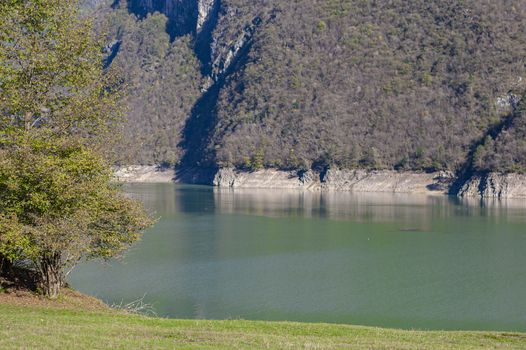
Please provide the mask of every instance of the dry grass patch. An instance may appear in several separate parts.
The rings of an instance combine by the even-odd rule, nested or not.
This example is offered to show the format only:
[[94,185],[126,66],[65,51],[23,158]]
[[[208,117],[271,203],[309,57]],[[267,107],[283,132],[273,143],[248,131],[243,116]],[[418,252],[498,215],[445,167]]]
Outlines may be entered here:
[[97,311],[107,311],[111,310],[108,306],[98,299],[78,292],[70,289],[64,289],[62,293],[58,299],[52,300],[43,296],[27,290],[15,289],[7,289],[0,293],[0,304],[23,307],[53,308],[64,309],[77,309]]

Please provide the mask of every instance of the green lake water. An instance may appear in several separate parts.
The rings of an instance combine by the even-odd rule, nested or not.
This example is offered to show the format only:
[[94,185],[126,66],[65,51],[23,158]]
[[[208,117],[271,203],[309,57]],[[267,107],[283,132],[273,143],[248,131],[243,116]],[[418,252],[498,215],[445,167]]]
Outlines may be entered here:
[[280,320],[310,322],[330,322],[402,328],[526,331],[526,201],[461,201],[452,197],[381,194],[317,193],[271,190],[218,190],[209,187],[147,184],[126,186],[127,191],[140,200],[161,219],[121,260],[109,264],[85,263],[78,267],[69,277],[72,287],[113,304],[132,301],[143,296],[159,316],[176,318]]

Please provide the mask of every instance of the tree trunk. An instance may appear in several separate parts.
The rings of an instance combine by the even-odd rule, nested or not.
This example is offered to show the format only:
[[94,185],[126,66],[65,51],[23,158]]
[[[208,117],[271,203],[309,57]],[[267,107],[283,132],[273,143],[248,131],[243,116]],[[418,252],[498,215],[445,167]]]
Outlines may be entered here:
[[4,276],[5,277],[11,272],[11,268],[12,266],[10,261],[1,254],[0,255],[0,276]]
[[61,288],[64,282],[64,277],[63,270],[61,264],[61,258],[60,253],[52,253],[42,258],[40,265],[40,286],[45,296],[51,299],[55,299],[59,296]]

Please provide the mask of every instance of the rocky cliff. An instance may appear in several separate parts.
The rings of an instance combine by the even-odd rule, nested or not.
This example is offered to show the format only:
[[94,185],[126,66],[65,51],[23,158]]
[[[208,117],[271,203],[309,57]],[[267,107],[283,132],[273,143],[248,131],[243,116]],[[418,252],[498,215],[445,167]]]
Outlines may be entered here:
[[247,188],[290,189],[361,192],[402,193],[437,194],[453,194],[465,198],[526,199],[526,174],[501,174],[497,173],[479,174],[474,175],[461,186],[457,193],[450,193],[451,185],[457,180],[453,174],[448,172],[420,173],[416,172],[345,170],[330,169],[324,173],[306,172],[288,172],[269,169],[252,172],[242,172],[231,169],[220,169],[215,176],[213,185],[222,188]]
[[129,0],[127,4],[129,11],[142,18],[152,13],[157,12],[164,14],[168,18],[167,31],[173,39],[182,35],[190,34],[195,37],[196,47],[196,53],[201,59],[204,65],[208,65],[212,59],[212,53],[211,49],[212,41],[212,32],[214,31],[220,5],[220,0],[165,0],[161,1],[155,0]]
[[526,175],[492,173],[475,175],[463,184],[457,193],[450,193],[450,187],[456,180],[452,173],[444,172],[426,173],[386,171],[343,170],[331,169],[322,173],[313,172],[281,171],[273,169],[264,169],[252,172],[240,171],[228,168],[216,170],[210,169],[205,170],[196,168],[178,172],[172,169],[155,166],[127,166],[115,169],[115,176],[118,181],[129,183],[184,183],[210,185],[224,189],[284,189],[316,191],[424,194],[431,195],[454,194],[466,199],[475,198],[502,199],[526,199]]
[[232,169],[222,169],[217,172],[213,184],[218,187],[229,188],[267,188],[339,191],[365,192],[404,193],[443,194],[448,192],[448,188],[453,179],[450,173],[419,173],[387,171],[341,170],[329,170],[321,174],[312,171],[304,172],[288,172],[269,169],[252,172],[239,172]]
[[471,177],[461,188],[458,194],[461,197],[503,198],[526,198],[526,175],[518,174],[487,173],[489,174],[478,174]]
[[309,176],[295,172],[279,171],[272,169],[267,169],[251,172],[247,172],[237,171],[233,169],[220,169],[216,174],[213,181],[214,186],[222,188],[235,188],[286,189],[320,189],[320,184],[319,177]]
[[410,193],[426,193],[430,194],[443,193],[447,193],[449,185],[453,178],[452,174],[445,172],[435,172],[429,173],[386,171],[344,170],[335,170],[329,169],[321,179],[323,189],[339,191],[368,192]]
[[175,179],[176,176],[174,171],[171,169],[167,169],[156,166],[125,166],[123,167],[118,167],[114,169],[114,176],[117,181],[124,183],[172,183]]
[[220,1],[216,0],[198,0],[197,3],[197,21],[196,30],[198,34],[205,28],[208,22],[212,19],[214,8],[218,7]]
[[169,20],[169,29],[171,36],[179,36],[191,33],[200,33],[202,29],[206,24],[214,7],[217,0],[166,0],[162,1],[154,0],[128,0],[128,6],[129,10],[139,16],[144,17],[148,14],[155,12],[159,12],[167,16]]
[[[338,2],[273,0],[83,0],[89,8],[104,2],[113,33],[108,39],[107,62],[127,71],[126,80],[132,89],[129,138],[134,140],[135,147],[125,148],[130,157],[121,164],[177,164],[175,175],[178,181],[212,184],[229,188],[292,188],[346,191],[449,193],[467,196],[516,196],[520,189],[509,175],[472,176],[477,173],[526,172],[526,119],[522,112],[526,103],[524,74],[526,6],[521,0],[482,2],[474,0],[445,3],[441,0],[416,3],[382,1],[373,3],[354,0]],[[313,169],[317,171],[289,172],[272,169]],[[451,174],[439,171],[456,172],[455,184],[450,187]],[[250,172],[238,172],[232,169],[269,169]],[[388,169],[376,171],[348,169]]]

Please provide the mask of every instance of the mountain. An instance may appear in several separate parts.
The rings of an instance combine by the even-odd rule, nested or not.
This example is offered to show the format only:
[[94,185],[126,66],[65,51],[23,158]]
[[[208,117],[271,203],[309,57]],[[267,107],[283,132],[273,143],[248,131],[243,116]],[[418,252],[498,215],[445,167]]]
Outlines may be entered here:
[[471,172],[476,171],[526,171],[526,132],[523,95],[526,89],[526,3],[521,0],[434,0],[409,2],[402,0],[299,0],[130,0],[110,3],[101,0],[96,15],[99,24],[108,34],[108,66],[123,71],[124,79],[130,87],[128,102],[130,109],[126,138],[132,141],[122,147],[128,163],[153,164],[165,163],[188,167],[233,167],[250,170],[266,167],[282,169],[302,169],[351,168]]

